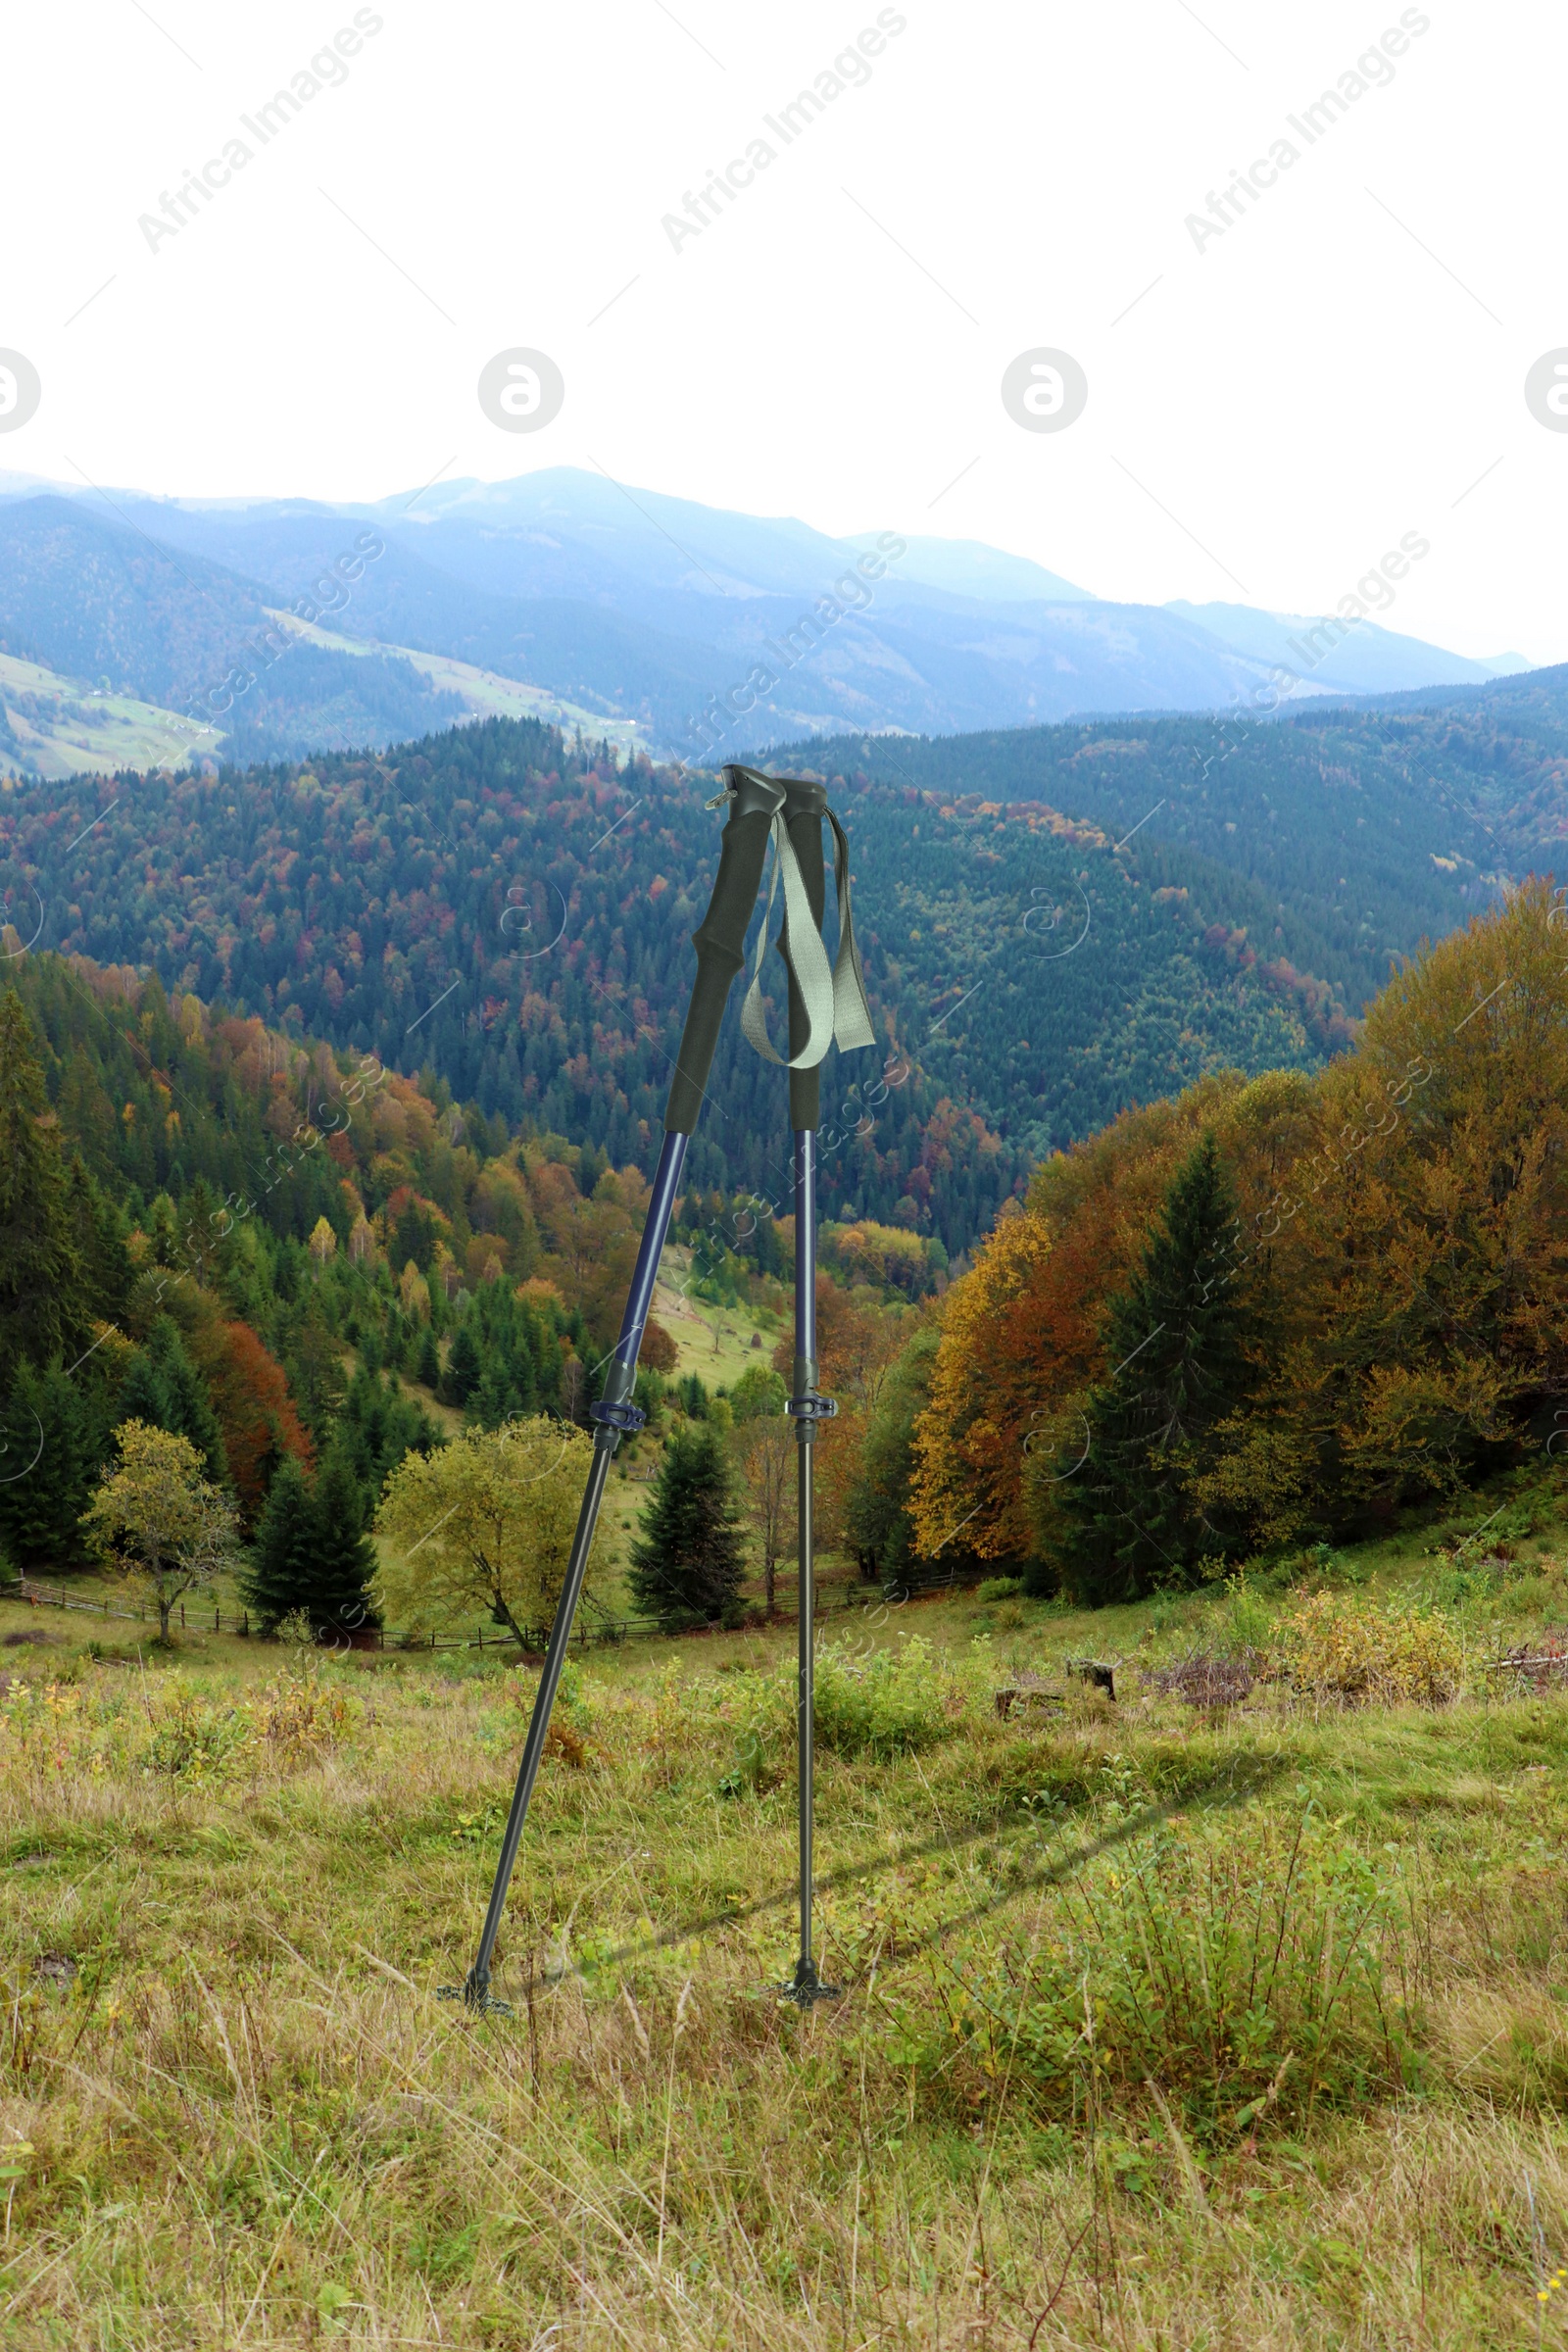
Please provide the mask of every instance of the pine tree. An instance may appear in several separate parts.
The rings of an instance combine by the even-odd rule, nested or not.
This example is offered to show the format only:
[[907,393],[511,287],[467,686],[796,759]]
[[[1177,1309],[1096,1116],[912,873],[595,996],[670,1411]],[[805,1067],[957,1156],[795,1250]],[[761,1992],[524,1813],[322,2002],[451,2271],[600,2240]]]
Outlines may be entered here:
[[109,1323],[123,1314],[133,1282],[133,1269],[125,1238],[127,1219],[95,1180],[78,1152],[73,1155],[68,1174],[68,1214],[81,1268],[81,1307],[87,1316]]
[[378,1621],[368,1595],[379,1567],[375,1547],[366,1530],[367,1511],[365,1494],[346,1455],[334,1447],[322,1463],[311,1500],[307,1608],[315,1626],[350,1633]]
[[23,1362],[14,1378],[0,1425],[0,1543],[12,1567],[19,1571],[59,1570],[78,1565],[85,1549],[77,1522],[89,1499],[99,1463],[94,1417],[78,1385],[64,1372],[58,1357],[45,1369]]
[[299,1461],[291,1455],[284,1458],[273,1477],[255,1532],[247,1565],[240,1577],[241,1592],[264,1632],[270,1634],[284,1617],[309,1607],[317,1522],[311,1492]]
[[205,1382],[187,1352],[177,1326],[169,1315],[156,1318],[144,1343],[130,1361],[116,1409],[117,1422],[135,1419],[189,1440],[202,1457],[207,1476],[217,1484],[226,1483],[228,1475],[223,1440]]
[[422,1385],[434,1392],[439,1386],[442,1371],[434,1335],[427,1327],[424,1331],[418,1348],[413,1376]]
[[73,1237],[65,1167],[57,1124],[50,1110],[33,1026],[14,988],[0,994],[0,1377],[8,1376],[21,1358],[42,1363],[78,1336],[80,1269]]
[[463,1406],[478,1386],[483,1374],[483,1362],[474,1334],[468,1321],[459,1325],[450,1348],[443,1391],[443,1400],[455,1405]]
[[706,1424],[690,1424],[668,1441],[645,1523],[645,1536],[631,1546],[628,1584],[638,1603],[667,1627],[715,1621],[739,1590],[745,1573],[742,1544],[733,1498],[731,1474],[716,1430]]
[[1139,1271],[1108,1306],[1102,1342],[1111,1370],[1085,1399],[1080,1444],[1063,1455],[1055,1493],[1065,1523],[1062,1568],[1080,1599],[1090,1605],[1131,1599],[1157,1587],[1188,1582],[1200,1558],[1222,1553],[1227,1537],[1193,1504],[1187,1483],[1203,1462],[1205,1438],[1244,1398],[1253,1380],[1247,1349],[1255,1322],[1234,1261],[1236,1199],[1212,1134],[1206,1132],[1174,1176]]

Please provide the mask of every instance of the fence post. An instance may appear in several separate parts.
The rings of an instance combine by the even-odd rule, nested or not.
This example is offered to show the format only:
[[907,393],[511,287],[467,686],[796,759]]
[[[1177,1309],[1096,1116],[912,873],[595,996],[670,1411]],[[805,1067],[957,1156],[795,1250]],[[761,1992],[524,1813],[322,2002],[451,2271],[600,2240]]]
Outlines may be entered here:
[[184,1630],[186,1625],[185,1605],[182,1599],[180,1605],[180,1619],[181,1629]]

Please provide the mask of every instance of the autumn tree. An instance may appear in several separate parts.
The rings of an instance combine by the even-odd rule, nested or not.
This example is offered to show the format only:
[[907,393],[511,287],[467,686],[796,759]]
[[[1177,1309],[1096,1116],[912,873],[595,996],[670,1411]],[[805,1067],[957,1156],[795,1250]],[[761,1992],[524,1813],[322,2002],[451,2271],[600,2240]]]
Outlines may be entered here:
[[374,1523],[387,1548],[378,1587],[381,1605],[392,1621],[416,1631],[468,1622],[481,1612],[510,1630],[520,1645],[553,1616],[563,1586],[593,1445],[586,1433],[545,1416],[530,1416],[492,1431],[470,1429],[431,1454],[408,1453],[389,1477]]
[[662,1375],[672,1374],[678,1370],[679,1357],[677,1344],[664,1325],[650,1314],[644,1325],[639,1353],[640,1362],[649,1369]]
[[206,1379],[229,1475],[244,1524],[253,1524],[278,1464],[291,1456],[309,1468],[314,1449],[290,1396],[283,1369],[247,1323],[211,1319],[196,1330],[190,1346],[196,1366]]
[[90,1545],[129,1577],[146,1582],[158,1609],[161,1641],[168,1642],[172,1608],[186,1591],[203,1587],[237,1557],[232,1508],[226,1496],[203,1473],[203,1459],[188,1439],[133,1419],[116,1430],[118,1460],[102,1474],[81,1521]]

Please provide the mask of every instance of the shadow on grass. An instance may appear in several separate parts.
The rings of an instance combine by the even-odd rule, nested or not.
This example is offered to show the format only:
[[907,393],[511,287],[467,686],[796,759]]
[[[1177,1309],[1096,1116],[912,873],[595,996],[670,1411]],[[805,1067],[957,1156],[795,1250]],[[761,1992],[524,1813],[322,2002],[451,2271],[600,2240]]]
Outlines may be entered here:
[[[1263,1793],[1283,1773],[1297,1769],[1294,1759],[1251,1759],[1243,1770],[1234,1765],[1159,1803],[1148,1805],[1066,1855],[1017,1879],[993,1897],[953,1915],[910,1942],[901,1941],[891,1963],[897,1966],[927,1951],[956,1931],[1000,1913],[1028,1893],[1061,1884],[1101,1856],[1142,1837],[1181,1813],[1200,1808],[1221,1812]],[[627,1963],[675,1948],[691,1940],[793,1905],[798,1900],[798,1881],[744,1905],[716,1911],[588,1960],[542,1972],[540,1983],[552,1986],[572,1979],[585,1981]],[[936,1853],[950,1853],[1000,1835],[1031,1818],[1021,1805],[1010,1814],[956,1833],[941,1833],[892,1853],[840,1867],[813,1880],[817,1896],[864,1883]]]

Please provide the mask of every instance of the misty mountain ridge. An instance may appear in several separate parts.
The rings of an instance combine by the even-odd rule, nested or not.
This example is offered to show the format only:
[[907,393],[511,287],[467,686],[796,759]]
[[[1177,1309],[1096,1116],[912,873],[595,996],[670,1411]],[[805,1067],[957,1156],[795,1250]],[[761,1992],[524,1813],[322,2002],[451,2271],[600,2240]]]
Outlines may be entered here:
[[[1364,619],[1350,626],[1226,604],[1150,606],[1106,600],[1024,558],[975,542],[878,532],[835,539],[795,518],[758,518],[559,466],[500,482],[453,481],[373,502],[181,499],[47,489],[24,477],[0,476],[0,653],[186,717],[195,749],[250,759],[386,742],[502,707],[459,678],[435,685],[430,662],[458,663],[527,689],[654,752],[710,763],[754,754],[770,740],[844,733],[946,735],[1104,714],[1258,707],[1283,667],[1291,699],[1481,684],[1521,660],[1471,661]],[[303,661],[270,616],[280,609],[332,631],[335,644]]]

